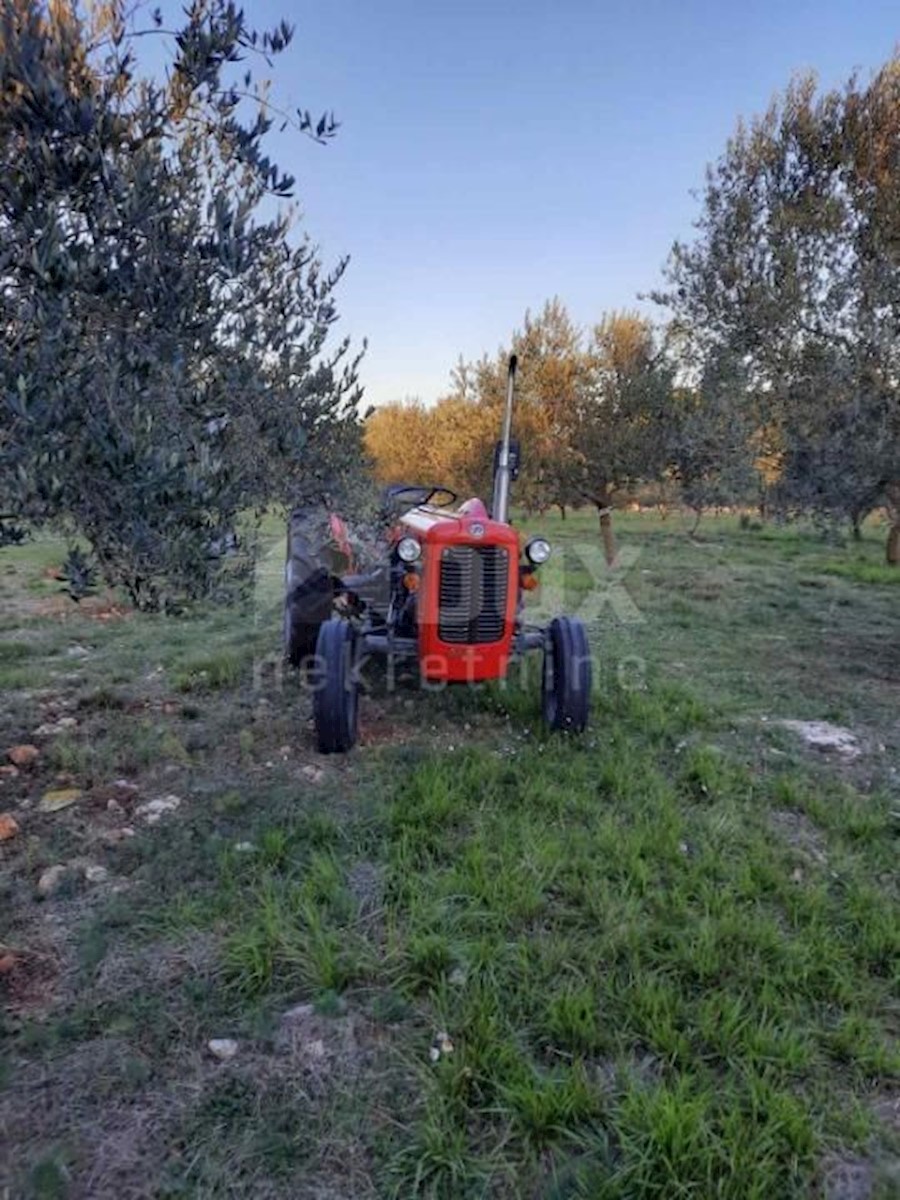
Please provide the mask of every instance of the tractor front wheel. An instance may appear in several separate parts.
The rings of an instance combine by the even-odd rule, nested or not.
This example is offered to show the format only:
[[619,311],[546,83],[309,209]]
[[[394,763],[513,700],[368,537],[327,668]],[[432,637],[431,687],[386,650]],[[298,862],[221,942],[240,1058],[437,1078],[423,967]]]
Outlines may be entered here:
[[321,753],[340,753],[350,750],[357,739],[359,686],[358,671],[358,637],[356,628],[347,620],[333,618],[323,622],[319,630],[314,663],[310,675],[313,686],[313,713],[318,748]]
[[590,653],[585,628],[582,622],[574,618],[562,616],[552,620],[547,631],[542,674],[542,716],[548,727],[556,731],[581,732],[586,728],[589,715],[592,674]]

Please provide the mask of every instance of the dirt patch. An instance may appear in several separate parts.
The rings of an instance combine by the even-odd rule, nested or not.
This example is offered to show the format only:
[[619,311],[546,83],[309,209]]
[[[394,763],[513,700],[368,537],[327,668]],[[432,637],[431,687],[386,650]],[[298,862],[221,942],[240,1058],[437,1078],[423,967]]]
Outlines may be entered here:
[[370,1040],[371,1032],[362,1020],[351,1014],[331,1017],[318,1014],[312,1004],[304,1003],[290,1008],[283,1015],[274,1040],[274,1068],[277,1073],[287,1071],[292,1075],[298,1071],[320,1079],[329,1076],[357,1075],[368,1058],[367,1044]]
[[2,946],[4,968],[0,976],[0,1000],[10,1017],[45,1011],[51,1007],[55,996],[56,982],[60,973],[60,957],[55,950],[41,950],[27,947]]
[[808,859],[823,866],[827,863],[826,844],[824,834],[805,814],[797,810],[774,810],[769,815],[769,820],[773,829],[785,843]]
[[158,941],[148,945],[138,947],[119,944],[107,953],[99,967],[90,992],[90,1000],[97,1004],[140,989],[155,992],[161,992],[189,976],[205,978],[211,977],[217,969],[219,954],[219,939],[214,933],[195,931],[187,939],[176,941]]
[[832,1154],[823,1163],[821,1172],[822,1176],[821,1195],[824,1200],[868,1200],[872,1196],[875,1182],[875,1174],[871,1164],[863,1159]]
[[900,1090],[886,1090],[879,1093],[873,1101],[872,1110],[878,1120],[896,1134],[900,1135]]

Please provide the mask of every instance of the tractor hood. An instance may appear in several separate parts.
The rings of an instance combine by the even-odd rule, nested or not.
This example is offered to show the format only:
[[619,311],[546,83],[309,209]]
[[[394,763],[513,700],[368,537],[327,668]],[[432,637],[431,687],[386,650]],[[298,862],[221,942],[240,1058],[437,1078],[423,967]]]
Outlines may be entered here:
[[518,550],[518,535],[508,524],[491,520],[481,501],[468,501],[457,510],[427,506],[419,506],[406,512],[398,521],[404,534],[411,534],[425,544],[475,544],[500,545]]

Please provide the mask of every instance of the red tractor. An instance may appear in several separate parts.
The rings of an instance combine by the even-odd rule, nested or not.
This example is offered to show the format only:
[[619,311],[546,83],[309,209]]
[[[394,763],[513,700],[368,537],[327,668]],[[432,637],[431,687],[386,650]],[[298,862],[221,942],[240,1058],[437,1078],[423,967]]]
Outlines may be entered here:
[[427,683],[472,683],[506,678],[510,664],[531,650],[542,651],[542,716],[552,730],[580,732],[586,727],[590,708],[591,658],[583,622],[559,615],[543,628],[525,622],[523,594],[537,585],[536,573],[552,554],[549,542],[537,536],[523,545],[508,519],[509,487],[517,472],[517,452],[511,436],[516,357],[510,359],[502,436],[495,453],[494,485],[491,511],[477,498],[455,507],[456,495],[445,487],[399,485],[388,489],[388,498],[398,515],[388,534],[386,561],[367,574],[340,573],[352,562],[345,528],[338,518],[331,517],[331,549],[313,554],[301,512],[293,513],[288,532],[284,636],[286,657],[293,665],[306,665],[313,692],[313,713],[319,751],[326,753],[348,751],[356,742],[361,665],[374,653],[387,656],[391,678],[398,660],[417,660],[420,678]]

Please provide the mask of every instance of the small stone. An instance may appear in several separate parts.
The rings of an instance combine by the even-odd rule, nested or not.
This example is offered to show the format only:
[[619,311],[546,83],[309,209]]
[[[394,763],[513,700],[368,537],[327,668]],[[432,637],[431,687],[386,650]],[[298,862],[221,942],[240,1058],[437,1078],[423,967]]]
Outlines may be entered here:
[[19,824],[11,813],[0,813],[0,842],[8,841],[14,838],[19,832]]
[[19,961],[18,955],[5,950],[0,956],[0,975],[9,974],[15,968]]
[[28,767],[34,763],[40,755],[38,748],[32,744],[21,744],[11,747],[7,752],[7,756],[12,764],[18,768]]
[[137,793],[139,789],[135,784],[124,778],[113,780],[112,787],[118,791],[133,794]]
[[58,889],[66,875],[67,869],[65,865],[57,864],[44,870],[39,877],[37,884],[37,894],[43,898],[47,898],[53,895]]
[[321,782],[324,776],[324,772],[321,768],[311,764],[307,764],[301,770],[302,776],[312,783],[317,784]]
[[243,842],[236,843],[234,847],[235,851],[239,853],[251,853],[255,851],[256,847],[252,842],[246,841],[241,841]]
[[315,1012],[315,1008],[313,1004],[309,1003],[301,1003],[286,1011],[283,1015],[282,1020],[286,1022],[306,1020],[313,1016]]
[[802,883],[803,879],[803,870],[799,866],[795,868],[791,874],[791,881],[796,884]]
[[66,656],[72,658],[83,658],[89,656],[90,652],[87,648],[80,644],[77,643],[67,648],[66,652]]
[[312,1058],[321,1059],[325,1057],[325,1047],[323,1039],[315,1039],[306,1044],[305,1049],[308,1057]]
[[134,837],[136,832],[131,826],[124,826],[120,828],[107,831],[104,836],[104,840],[107,844],[114,845]]
[[114,798],[110,798],[107,802],[107,811],[116,814],[120,814],[124,813],[124,807]]
[[84,868],[84,876],[87,882],[93,884],[100,884],[108,881],[109,873],[107,868],[101,865],[89,865]]
[[42,797],[38,805],[38,811],[45,813],[53,813],[66,808],[77,802],[82,794],[82,790],[78,788],[64,788],[47,791]]
[[236,1040],[228,1038],[215,1038],[208,1041],[207,1046],[211,1054],[219,1060],[224,1062],[232,1060],[238,1053],[239,1046]]
[[448,978],[450,983],[455,986],[464,986],[467,980],[467,975],[465,969],[457,965],[451,972]]
[[9,764],[0,765],[0,781],[15,778],[19,775],[19,770],[15,765]]
[[157,824],[162,816],[177,809],[181,804],[181,799],[173,793],[165,796],[156,798],[139,805],[135,810],[135,815],[143,817],[147,824]]

